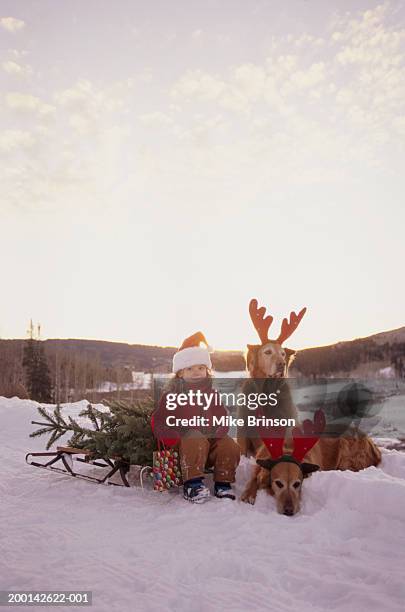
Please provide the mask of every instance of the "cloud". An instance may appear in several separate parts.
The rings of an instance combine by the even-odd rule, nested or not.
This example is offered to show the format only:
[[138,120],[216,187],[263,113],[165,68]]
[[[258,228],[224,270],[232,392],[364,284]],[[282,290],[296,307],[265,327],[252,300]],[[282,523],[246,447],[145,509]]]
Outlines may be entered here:
[[127,124],[133,85],[130,79],[113,83],[105,88],[100,88],[90,81],[80,81],[54,93],[51,99],[52,104],[32,94],[17,92],[6,93],[4,108],[11,122],[16,120],[28,128],[0,132],[0,150],[2,157],[0,168],[0,181],[2,185],[2,206],[27,210],[49,211],[68,210],[74,206],[86,208],[102,207],[118,201],[111,197],[111,192],[125,183],[125,176],[128,172],[131,150],[128,146],[130,131]]
[[179,141],[196,147],[200,149],[210,147],[213,142],[217,142],[223,135],[227,128],[227,122],[224,120],[222,115],[220,114],[212,116],[197,115],[192,122],[191,126],[186,127],[178,125],[174,125],[172,132]]
[[[210,160],[207,167],[215,168],[215,158],[218,174],[230,171],[225,158],[234,160],[235,169],[248,154],[256,162],[256,171],[294,180],[335,180],[359,164],[362,172],[366,167],[392,173],[391,156],[396,157],[403,152],[403,101],[405,97],[405,31],[388,3],[365,11],[347,11],[336,17],[326,28],[323,39],[309,32],[272,38],[267,57],[262,61],[243,63],[216,73],[198,70],[187,71],[176,80],[169,93],[183,112],[198,110],[198,114],[184,130],[178,125],[171,131],[187,148],[190,165],[194,154],[201,164],[202,150]],[[233,133],[232,144],[228,143],[222,130],[224,141],[219,147],[218,131],[204,125],[207,116],[214,116],[223,110],[229,124],[225,134]]]
[[263,93],[267,76],[264,68],[250,63],[246,63],[239,66],[234,70],[231,78],[240,94],[252,100],[258,99]]
[[189,71],[177,81],[171,91],[171,95],[175,98],[199,98],[205,100],[216,100],[225,89],[226,85],[225,82],[215,76],[197,69],[196,71]]
[[37,97],[30,94],[25,94],[18,92],[10,92],[5,95],[6,104],[8,108],[19,112],[30,113],[34,112],[44,116],[52,114],[55,110],[55,107],[49,104],[44,102]]
[[293,44],[297,48],[313,46],[314,47],[322,47],[325,43],[325,39],[320,37],[316,37],[307,33],[305,33],[298,37],[291,35],[287,35],[287,40]]
[[243,91],[243,82],[242,75],[239,75],[240,87],[230,82],[225,78],[222,79],[216,76],[200,70],[189,71],[178,80],[171,89],[171,96],[177,101],[183,100],[187,102],[193,101],[208,102],[214,102],[223,108],[235,112],[244,112],[247,105],[246,95]]
[[9,50],[8,48],[8,53],[15,59],[20,59],[28,54],[28,52],[24,50],[20,50],[11,48]]
[[337,24],[338,28],[332,35],[332,41],[336,46],[334,65],[336,75],[345,75],[345,83],[336,89],[336,101],[352,125],[367,131],[369,139],[379,143],[388,142],[394,135],[402,136],[400,128],[401,122],[395,119],[403,114],[403,101],[405,97],[405,56],[404,52],[405,30],[394,18],[390,5],[386,3],[353,16],[340,18]]
[[268,57],[263,65],[249,63],[241,64],[224,75],[220,76],[207,73],[199,70],[186,72],[172,87],[171,94],[174,99],[186,101],[215,102],[222,108],[237,113],[246,113],[252,111],[252,104],[265,99],[279,107],[282,105],[281,97],[289,97],[301,91],[309,92],[327,79],[327,66],[324,61],[314,62],[307,66],[299,67],[298,56],[281,54]]
[[396,24],[390,24],[390,7],[387,3],[358,14],[355,18],[340,18],[339,31],[332,33],[332,41],[342,44],[336,55],[337,61],[344,66],[357,65],[371,65],[376,64],[388,69],[392,66],[397,66],[403,62],[402,44],[405,39],[405,29]]
[[18,31],[23,29],[25,26],[25,22],[16,18],[10,17],[4,17],[0,19],[0,24],[3,28],[12,33],[14,33]]
[[290,82],[293,88],[300,89],[307,89],[313,87],[326,79],[326,67],[324,62],[318,62],[310,65],[309,68],[292,73],[290,77]]
[[3,70],[10,75],[25,76],[32,74],[32,68],[28,65],[23,65],[11,60],[2,62],[2,66]]
[[0,152],[5,153],[9,153],[16,150],[24,150],[32,148],[35,142],[35,138],[30,132],[18,130],[6,130],[0,133]]
[[129,79],[125,81],[114,83],[109,87],[104,89],[98,89],[88,80],[81,79],[70,88],[59,91],[54,94],[54,100],[56,105],[61,108],[69,114],[69,123],[76,131],[82,135],[93,133],[99,131],[100,123],[107,120],[108,115],[123,112],[126,108],[128,96],[133,87],[133,82]]

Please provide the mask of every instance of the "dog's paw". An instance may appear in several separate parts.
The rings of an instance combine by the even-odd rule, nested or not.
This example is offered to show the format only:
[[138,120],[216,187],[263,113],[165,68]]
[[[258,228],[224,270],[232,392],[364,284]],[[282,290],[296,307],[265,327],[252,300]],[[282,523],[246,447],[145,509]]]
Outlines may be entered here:
[[251,493],[250,491],[246,491],[246,492],[242,494],[241,499],[244,503],[248,503],[252,505],[254,505],[256,500],[256,494]]

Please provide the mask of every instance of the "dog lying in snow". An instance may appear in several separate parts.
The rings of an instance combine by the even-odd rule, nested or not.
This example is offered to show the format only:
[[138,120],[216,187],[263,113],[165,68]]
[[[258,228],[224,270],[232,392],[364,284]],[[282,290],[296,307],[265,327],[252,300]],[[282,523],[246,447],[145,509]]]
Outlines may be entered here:
[[[290,516],[296,514],[300,508],[303,479],[307,477],[313,472],[319,470],[344,470],[359,471],[371,466],[377,466],[381,460],[381,451],[370,438],[358,434],[350,437],[293,438],[294,450],[291,454],[283,454],[284,438],[267,439],[259,448],[256,454],[256,464],[253,475],[241,497],[242,501],[254,504],[258,489],[264,489],[275,498],[278,513]],[[314,446],[309,451],[308,448],[313,442]]]

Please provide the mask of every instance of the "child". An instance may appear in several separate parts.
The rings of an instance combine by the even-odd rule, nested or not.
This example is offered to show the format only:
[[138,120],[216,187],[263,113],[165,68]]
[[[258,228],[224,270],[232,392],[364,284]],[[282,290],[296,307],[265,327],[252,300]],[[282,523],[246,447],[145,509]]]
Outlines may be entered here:
[[[240,460],[239,447],[233,439],[227,435],[227,428],[214,427],[210,425],[182,426],[174,428],[166,426],[166,417],[172,415],[178,418],[204,417],[211,424],[213,415],[218,417],[228,414],[215,395],[211,404],[207,410],[193,402],[188,402],[185,406],[179,403],[171,413],[167,409],[166,402],[168,394],[187,393],[191,390],[206,393],[215,393],[212,387],[211,361],[206,340],[200,331],[185,340],[173,358],[173,370],[174,376],[160,400],[159,406],[154,415],[153,426],[155,435],[168,446],[178,444],[184,485],[182,494],[187,501],[201,503],[209,500],[210,492],[203,482],[205,468],[214,467],[214,495],[219,498],[235,499],[231,485],[235,480],[235,472]],[[207,347],[201,347],[200,342],[204,343]]]

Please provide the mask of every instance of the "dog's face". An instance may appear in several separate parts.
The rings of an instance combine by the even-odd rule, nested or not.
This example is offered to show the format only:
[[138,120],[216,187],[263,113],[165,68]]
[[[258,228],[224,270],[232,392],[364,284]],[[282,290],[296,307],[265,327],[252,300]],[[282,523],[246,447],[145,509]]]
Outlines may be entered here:
[[247,345],[248,350],[247,357],[247,365],[250,375],[254,378],[263,376],[267,378],[283,378],[287,376],[288,372],[288,368],[294,357],[295,351],[287,348],[283,348],[280,344],[274,341],[269,341],[263,345]]
[[295,515],[300,509],[302,485],[303,479],[312,472],[319,469],[318,465],[307,463],[303,463],[299,465],[287,461],[283,461],[276,463],[272,460],[256,460],[259,465],[269,471],[269,483],[271,491],[275,498],[278,513],[290,516]]

